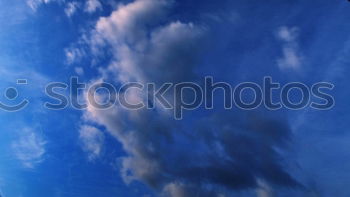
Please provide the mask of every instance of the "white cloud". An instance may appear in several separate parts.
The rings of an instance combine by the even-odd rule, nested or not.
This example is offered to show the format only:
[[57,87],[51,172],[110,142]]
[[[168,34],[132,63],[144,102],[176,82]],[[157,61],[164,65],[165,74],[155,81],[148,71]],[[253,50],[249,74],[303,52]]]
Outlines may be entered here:
[[46,141],[44,140],[42,136],[33,131],[33,130],[29,128],[25,128],[21,131],[19,139],[17,141],[13,142],[12,147],[15,155],[22,163],[25,167],[29,168],[33,168],[44,160],[44,155],[46,151],[45,148]]
[[[91,39],[91,44],[94,51],[100,52],[99,47],[108,43],[117,60],[111,63],[109,67],[109,71],[117,75],[118,79],[123,82],[133,80],[143,82],[147,81],[158,82],[165,80],[169,82],[179,81],[191,75],[191,66],[195,66],[192,61],[193,57],[186,56],[187,53],[195,56],[194,52],[198,50],[199,46],[195,44],[200,36],[201,29],[190,23],[184,23],[177,21],[169,23],[149,31],[146,27],[158,23],[165,14],[168,7],[172,4],[170,1],[158,0],[137,0],[132,3],[121,6],[108,17],[102,17],[98,20],[95,30]],[[175,53],[172,51],[184,51],[181,53]],[[162,69],[162,74],[156,73]],[[152,70],[154,73],[148,72]]]
[[86,125],[83,125],[80,129],[79,134],[80,132],[80,136],[79,137],[82,143],[82,147],[89,155],[89,160],[93,160],[99,157],[101,153],[103,147],[104,141],[104,136],[102,132],[98,129],[94,127]]
[[42,0],[27,0],[26,2],[29,7],[33,10],[35,11],[39,6],[39,5],[43,3]]
[[84,51],[78,48],[72,46],[72,47],[65,49],[66,63],[70,65],[79,61],[84,57],[85,53]]
[[[35,11],[41,6],[44,4],[46,4],[54,2],[58,3],[64,6],[66,0],[26,0],[26,4],[34,11]],[[93,13],[97,11],[98,10],[102,10],[103,8],[101,2],[98,0],[86,0],[86,2],[83,6],[84,11],[89,13]],[[67,2],[64,10],[67,16],[70,17],[73,15],[82,4],[77,2],[80,2],[78,1],[74,1],[70,2]]]
[[159,21],[164,12],[164,7],[169,5],[169,1],[159,0],[138,0],[126,5],[122,5],[108,17],[101,17],[96,25],[97,36],[101,36],[104,40],[105,39],[109,42],[117,44],[117,42],[131,42],[134,44],[145,38],[146,33],[144,28],[146,24],[150,25],[155,22]]
[[65,10],[66,15],[69,17],[71,17],[76,12],[79,7],[79,6],[78,2],[71,2],[67,3]]
[[33,10],[36,11],[38,7],[42,4],[44,4],[48,3],[52,1],[56,1],[54,0],[27,0],[26,2],[29,7]]
[[282,57],[277,60],[277,63],[280,69],[283,70],[289,69],[296,70],[300,69],[301,66],[303,62],[303,58],[301,52],[300,52],[297,40],[298,39],[299,29],[296,27],[289,28],[284,26],[278,29],[277,34],[277,38],[281,40],[282,42],[282,49],[283,57]]
[[89,13],[92,13],[100,9],[102,9],[102,5],[99,0],[88,0],[86,3],[85,7],[85,11]]

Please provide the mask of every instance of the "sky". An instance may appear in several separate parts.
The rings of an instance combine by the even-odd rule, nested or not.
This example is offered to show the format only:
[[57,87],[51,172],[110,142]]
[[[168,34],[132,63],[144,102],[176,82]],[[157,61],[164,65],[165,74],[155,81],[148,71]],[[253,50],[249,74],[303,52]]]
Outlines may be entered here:
[[[350,40],[350,3],[345,0],[328,1],[282,0],[224,0],[218,1],[198,0],[0,0],[0,80],[0,102],[13,105],[26,98],[31,104],[19,112],[0,111],[0,197],[215,197],[348,197],[350,193],[350,136],[348,124],[350,117],[348,99]],[[70,106],[61,110],[47,110],[42,103],[54,101],[45,94],[45,86],[51,82],[69,83],[71,76],[79,76],[79,82],[89,84],[100,81],[108,82],[118,87],[127,82],[152,83],[156,84],[189,82],[202,83],[205,76],[234,85],[247,81],[261,84],[265,76],[271,76],[274,82],[285,84],[296,81],[309,85],[319,82],[329,82],[336,86],[331,92],[336,105],[330,110],[317,110],[307,107],[300,110],[267,110],[263,106],[253,110],[223,109],[222,92],[215,95],[214,109],[206,110],[202,108],[184,112],[183,120],[175,120],[169,112],[158,108],[154,110],[128,110],[118,105],[104,110],[95,109],[90,104],[85,110],[77,110]],[[5,93],[8,87],[15,87],[20,95],[14,100],[8,100]],[[132,92],[131,99],[142,99],[142,95]],[[26,85],[16,83],[18,79],[27,79]],[[83,101],[87,98],[83,91],[79,97]],[[67,96],[70,91],[62,91]]]

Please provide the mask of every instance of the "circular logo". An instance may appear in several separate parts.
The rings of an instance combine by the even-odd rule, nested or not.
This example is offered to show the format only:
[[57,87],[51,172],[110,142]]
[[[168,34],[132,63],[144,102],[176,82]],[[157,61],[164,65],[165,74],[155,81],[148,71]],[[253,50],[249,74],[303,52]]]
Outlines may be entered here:
[[5,93],[6,98],[10,99],[11,100],[15,99],[16,97],[17,99],[18,94],[17,89],[16,89],[12,87],[9,88],[8,87]]

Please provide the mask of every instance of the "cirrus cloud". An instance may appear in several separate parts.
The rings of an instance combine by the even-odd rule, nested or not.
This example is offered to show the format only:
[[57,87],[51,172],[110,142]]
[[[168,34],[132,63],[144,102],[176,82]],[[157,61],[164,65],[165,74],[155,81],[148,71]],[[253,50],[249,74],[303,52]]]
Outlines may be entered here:
[[12,144],[12,148],[17,159],[21,161],[24,166],[28,168],[33,168],[44,160],[44,156],[46,151],[45,146],[48,143],[43,139],[44,138],[32,129],[30,128],[25,128],[21,131],[19,139]]

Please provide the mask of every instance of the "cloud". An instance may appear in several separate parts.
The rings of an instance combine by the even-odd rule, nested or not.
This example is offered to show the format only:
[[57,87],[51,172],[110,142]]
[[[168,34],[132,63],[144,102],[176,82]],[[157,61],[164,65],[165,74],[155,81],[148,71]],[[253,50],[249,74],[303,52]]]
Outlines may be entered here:
[[[71,1],[66,3],[66,1],[64,0],[26,0],[26,4],[34,11],[35,11],[41,6],[44,4],[48,4],[54,2],[55,2],[65,6],[64,11],[68,17],[70,17],[79,9],[80,9],[82,4],[77,1]],[[85,12],[90,13],[90,14],[95,12],[98,10],[102,10],[103,8],[101,2],[98,0],[87,0],[84,4],[83,8]]]
[[77,74],[81,76],[84,75],[84,69],[81,67],[75,67],[74,69],[76,73]]
[[[299,183],[292,178],[284,168],[283,163],[283,153],[286,149],[291,133],[288,125],[282,121],[269,119],[261,117],[246,121],[244,117],[240,118],[229,114],[222,114],[207,118],[194,124],[203,126],[195,126],[189,131],[179,128],[178,123],[159,114],[146,111],[132,113],[115,109],[106,111],[89,111],[90,121],[94,120],[107,128],[111,135],[115,136],[121,143],[128,156],[121,158],[121,174],[125,182],[142,181],[152,188],[174,197],[179,197],[175,194],[183,193],[180,197],[189,197],[198,194],[202,196],[209,193],[214,193],[207,196],[215,196],[223,193],[222,188],[227,191],[234,191],[260,187],[257,178],[272,184],[295,188],[301,187]],[[268,194],[265,187],[259,194]]]
[[66,62],[69,66],[70,65],[81,60],[84,56],[85,54],[84,50],[71,46],[73,47],[67,48],[65,50]]
[[67,3],[65,10],[64,10],[67,16],[70,17],[76,12],[79,7],[79,3],[77,2],[71,2]]
[[49,3],[54,1],[58,1],[56,0],[27,0],[26,2],[29,7],[34,11],[38,10],[37,9],[40,5]]
[[289,69],[296,70],[300,69],[301,66],[303,62],[303,58],[301,52],[300,52],[297,40],[298,39],[299,29],[296,27],[289,28],[284,26],[278,29],[277,34],[277,38],[281,40],[282,44],[282,49],[283,57],[277,60],[277,63],[280,69],[283,70]]
[[224,23],[227,25],[237,24],[241,19],[241,17],[238,12],[234,11],[229,11],[231,12],[216,12],[212,13],[210,12],[202,14],[202,18],[207,21],[217,23]]
[[102,132],[98,129],[94,127],[86,125],[83,125],[80,129],[79,134],[80,132],[79,138],[82,144],[82,148],[89,154],[89,160],[93,160],[99,157],[101,153],[103,147],[104,141],[104,136]]
[[259,188],[258,188],[256,192],[257,192],[257,197],[273,197],[275,196],[273,191],[271,187],[269,185],[262,181],[258,181]]
[[102,5],[99,0],[88,0],[86,3],[85,7],[85,11],[89,13],[92,13],[96,11],[97,10],[102,9]]
[[40,5],[43,3],[45,3],[45,1],[41,0],[27,0],[26,2],[29,7],[33,10],[35,11],[39,6]]
[[161,194],[161,196],[168,197],[188,197],[192,196],[211,197],[224,197],[226,196],[220,193],[217,193],[209,191],[202,192],[200,188],[189,187],[188,185],[180,183],[170,183],[166,185],[165,185],[163,190]]
[[[214,114],[207,117],[196,117],[194,122],[189,125],[184,122],[173,120],[172,114],[158,108],[154,110],[127,110],[119,106],[100,111],[89,105],[84,114],[84,121],[98,124],[105,127],[109,134],[116,138],[121,144],[128,156],[120,158],[121,167],[120,171],[125,184],[134,181],[141,181],[158,192],[162,195],[175,197],[210,196],[229,196],[234,191],[247,190],[251,189],[254,193],[260,186],[258,181],[262,180],[268,184],[274,184],[289,187],[301,187],[299,183],[288,173],[283,164],[283,154],[288,150],[287,145],[290,141],[291,135],[289,125],[283,120],[245,113],[240,114],[226,113]],[[110,52],[111,56],[108,67],[99,67],[100,75],[95,78],[100,81],[110,81],[119,84],[124,82],[135,81],[143,83],[150,82],[160,85],[166,82],[172,82],[195,81],[198,76],[194,72],[198,63],[197,59],[202,47],[201,42],[207,29],[195,24],[178,21],[169,21],[165,20],[167,11],[173,5],[172,1],[158,0],[138,0],[120,6],[108,16],[100,18],[85,40],[85,44],[90,47],[90,53],[95,57],[104,57],[106,51]],[[145,99],[143,95],[132,95],[141,99]],[[174,97],[171,92],[168,97]]]
[[[142,82],[150,81],[157,82],[166,81],[170,82],[181,81],[191,78],[192,67],[196,64],[194,63],[196,53],[200,47],[199,39],[202,32],[202,29],[190,23],[183,23],[178,21],[172,22],[149,31],[146,28],[161,21],[171,3],[170,1],[156,0],[139,0],[132,3],[121,6],[108,17],[101,17],[97,23],[90,40],[90,45],[93,53],[97,50],[97,56],[103,46],[110,46],[109,50],[113,53],[118,61],[113,61],[108,68],[110,72],[116,75],[119,81],[125,81],[136,80]],[[162,71],[167,70],[167,72]]]
[[44,160],[44,156],[46,151],[45,148],[46,142],[41,135],[38,134],[31,129],[30,128],[26,128],[21,131],[19,139],[17,141],[13,142],[12,146],[14,153],[18,160],[20,160],[25,167],[29,168],[33,168]]

